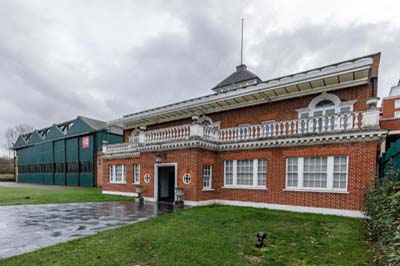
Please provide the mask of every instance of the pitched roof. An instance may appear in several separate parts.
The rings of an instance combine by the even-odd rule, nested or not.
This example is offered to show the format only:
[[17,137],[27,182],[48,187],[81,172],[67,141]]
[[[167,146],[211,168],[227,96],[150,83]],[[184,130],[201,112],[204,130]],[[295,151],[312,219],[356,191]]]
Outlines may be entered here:
[[36,131],[33,131],[28,141],[29,144],[35,143],[43,141],[43,139],[41,135],[38,130],[34,130]]
[[47,130],[46,140],[53,139],[57,138],[62,137],[64,136],[64,132],[55,124]]
[[82,116],[79,116],[79,118],[80,118],[93,129],[95,130],[99,130],[104,129],[108,127],[106,122]]
[[63,122],[57,124],[53,124],[53,126],[44,128],[23,134],[19,136],[19,141],[17,145],[14,145],[14,149],[15,148],[23,146],[27,144],[31,144],[43,141],[60,138],[73,136],[85,133],[99,131],[104,130],[110,133],[121,135],[123,134],[122,128],[115,126],[109,126],[106,122],[82,116],[78,116],[76,119]]
[[216,89],[220,88],[237,84],[254,79],[257,80],[257,83],[261,82],[261,79],[255,74],[248,70],[247,71],[247,66],[243,64],[236,67],[236,71],[234,72],[226,78],[213,88],[213,90],[218,90]]
[[400,96],[400,79],[397,85],[392,87],[389,94],[389,97],[398,96]]

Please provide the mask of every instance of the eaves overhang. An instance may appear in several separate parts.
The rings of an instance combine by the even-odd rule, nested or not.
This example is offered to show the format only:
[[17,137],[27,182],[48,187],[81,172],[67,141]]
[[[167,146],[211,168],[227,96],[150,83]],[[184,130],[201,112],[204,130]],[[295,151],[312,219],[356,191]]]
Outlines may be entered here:
[[194,115],[214,113],[263,103],[283,100],[321,92],[341,89],[366,84],[369,82],[369,69],[371,68],[373,61],[372,57],[364,57],[359,59],[308,71],[263,82],[254,86],[251,86],[217,94],[212,94],[148,110],[124,116],[122,118],[108,122],[109,125],[117,125],[122,126],[126,129],[158,123],[162,123],[179,119],[188,118]]

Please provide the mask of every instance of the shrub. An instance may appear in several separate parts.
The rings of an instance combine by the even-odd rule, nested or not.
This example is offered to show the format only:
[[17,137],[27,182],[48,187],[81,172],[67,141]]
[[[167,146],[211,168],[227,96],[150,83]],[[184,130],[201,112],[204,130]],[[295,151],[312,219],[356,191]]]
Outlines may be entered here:
[[386,171],[384,178],[380,179],[375,189],[374,189],[368,193],[368,214],[371,218],[369,221],[369,228],[372,239],[375,243],[371,248],[375,265],[396,266],[400,265],[400,180],[398,179],[399,171],[392,168]]

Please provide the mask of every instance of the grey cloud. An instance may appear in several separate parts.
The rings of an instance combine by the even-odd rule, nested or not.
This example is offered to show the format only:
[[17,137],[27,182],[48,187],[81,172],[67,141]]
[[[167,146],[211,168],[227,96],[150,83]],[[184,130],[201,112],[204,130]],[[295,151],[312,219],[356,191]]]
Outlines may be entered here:
[[[96,42],[103,33],[102,26],[105,22],[101,15],[87,14],[86,20],[67,19],[74,13],[96,12],[96,9],[87,6],[80,8],[79,4],[65,9],[63,20],[58,21],[56,15],[46,17],[43,11],[51,14],[54,7],[48,2],[36,2],[38,6],[49,6],[39,9],[17,1],[1,1],[0,9],[0,142],[6,128],[23,122],[39,128],[80,114],[106,120],[116,118],[121,115],[210,93],[212,87],[232,72],[239,63],[240,33],[240,20],[246,6],[255,3],[244,1],[161,1],[150,4],[137,1],[129,2],[125,8],[109,1],[91,3],[104,6],[110,13],[108,19],[119,16],[119,11],[124,9],[132,18],[132,23],[114,26],[116,31],[122,31],[132,44],[128,49],[121,35],[113,36],[112,30],[108,29],[107,44]],[[307,24],[292,30],[276,30],[271,33],[266,30],[273,22],[274,17],[260,11],[256,19],[264,24],[248,30],[245,55],[249,68],[263,79],[267,79],[296,72],[373,52],[382,51],[380,78],[381,97],[387,94],[389,87],[398,81],[400,70],[398,42],[400,44],[399,27],[390,23],[360,24],[343,27],[333,23]],[[183,28],[179,30],[169,30],[151,34],[143,40],[135,36],[135,32],[145,32],[150,29],[147,24],[155,21],[146,21],[146,14],[134,13],[144,11],[153,13],[152,20],[160,13],[169,17],[172,23],[165,28],[175,25],[172,20],[178,21]],[[84,25],[90,21],[91,25],[99,23],[95,28]],[[141,23],[136,22],[139,15]],[[61,62],[53,58],[62,58]]]

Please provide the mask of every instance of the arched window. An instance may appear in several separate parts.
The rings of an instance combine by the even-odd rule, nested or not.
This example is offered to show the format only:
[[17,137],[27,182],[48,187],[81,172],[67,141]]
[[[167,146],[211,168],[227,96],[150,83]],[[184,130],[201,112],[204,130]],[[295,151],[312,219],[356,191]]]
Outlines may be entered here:
[[129,137],[129,144],[137,144],[139,140],[139,136],[140,130],[138,129],[134,129],[133,131],[132,129],[131,135]]
[[332,115],[330,114],[349,112],[353,111],[353,106],[356,101],[350,101],[342,102],[339,97],[334,94],[326,93],[322,93],[310,101],[308,107],[295,110],[298,112],[299,118],[305,118],[319,116]]
[[319,116],[328,115],[336,113],[336,107],[334,103],[330,100],[321,100],[321,101],[317,103],[313,109],[312,116]]
[[318,108],[333,106],[335,105],[332,101],[328,100],[323,100],[319,102],[316,106]]

